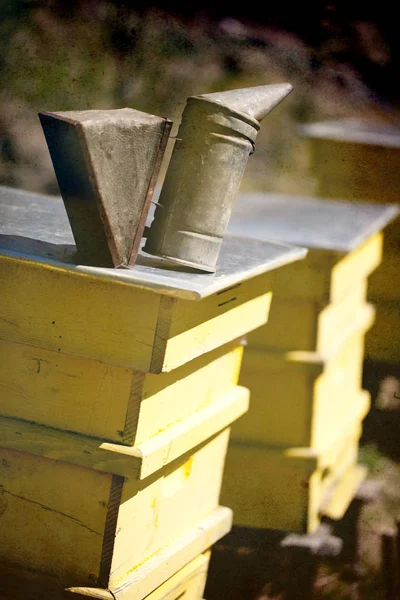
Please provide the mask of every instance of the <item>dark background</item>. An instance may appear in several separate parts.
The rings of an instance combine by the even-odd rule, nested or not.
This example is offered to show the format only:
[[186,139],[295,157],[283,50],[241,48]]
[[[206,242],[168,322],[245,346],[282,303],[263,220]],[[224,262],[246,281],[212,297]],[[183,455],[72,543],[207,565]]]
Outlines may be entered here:
[[100,0],[42,1],[0,0],[0,183],[38,191],[57,193],[57,187],[37,116],[38,111],[130,107],[171,118],[178,124],[186,98],[190,95],[232,88],[288,81],[295,87],[291,96],[267,118],[258,139],[258,149],[249,166],[244,183],[246,188],[306,193],[314,190],[296,130],[298,122],[345,116],[354,116],[394,121],[398,118],[399,96],[398,76],[399,48],[395,3],[337,2],[211,2],[124,2]]

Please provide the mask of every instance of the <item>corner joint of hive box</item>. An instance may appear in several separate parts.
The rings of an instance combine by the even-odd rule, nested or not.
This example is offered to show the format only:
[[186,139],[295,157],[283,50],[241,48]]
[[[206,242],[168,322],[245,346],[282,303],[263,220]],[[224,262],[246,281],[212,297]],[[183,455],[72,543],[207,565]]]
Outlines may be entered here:
[[64,590],[65,597],[69,598],[73,595],[76,600],[87,598],[91,598],[99,600],[116,600],[114,595],[111,591],[104,589],[97,588],[79,587],[71,587]]
[[130,456],[134,458],[139,458],[141,461],[144,457],[142,452],[138,446],[132,446],[124,445],[116,443],[108,442],[103,442],[100,447],[101,449],[109,452],[113,452]]
[[310,447],[294,447],[292,448],[286,448],[283,453],[284,455],[290,458],[300,459],[308,461],[316,468],[318,466],[318,462],[321,455],[314,449]]

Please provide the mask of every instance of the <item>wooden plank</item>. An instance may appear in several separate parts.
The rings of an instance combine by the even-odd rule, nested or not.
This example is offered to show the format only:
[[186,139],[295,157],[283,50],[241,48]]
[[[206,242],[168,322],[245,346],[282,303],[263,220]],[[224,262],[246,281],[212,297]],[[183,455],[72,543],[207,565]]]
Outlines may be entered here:
[[336,263],[332,272],[332,281],[330,295],[330,301],[333,302],[343,297],[343,295],[353,288],[355,281],[359,281],[367,278],[380,265],[382,260],[383,238],[383,232],[378,232],[372,236],[358,248]]
[[[0,576],[10,571],[9,567],[21,565],[21,573],[16,575],[15,590],[22,591],[31,579],[29,572],[36,573],[44,591],[49,584],[56,598],[61,588],[75,583],[88,587],[95,586],[109,589],[111,585],[125,585],[127,575],[134,574],[168,546],[175,543],[176,539],[196,529],[200,520],[205,519],[214,512],[217,507],[229,430],[225,429],[143,481],[130,480],[78,467],[62,462],[0,448],[1,481],[3,485],[0,495],[2,542],[0,553]],[[212,543],[203,529],[200,536],[209,545],[195,548],[201,553]],[[183,562],[177,566],[176,570],[193,558],[182,551]],[[162,582],[157,580],[155,587]]]
[[354,322],[362,312],[366,302],[367,294],[368,281],[365,279],[358,283],[355,283],[346,295],[340,302],[328,304],[319,315],[316,342],[316,351],[323,354],[328,353],[330,348],[334,345],[334,341],[338,336],[338,331],[348,331],[351,327],[352,322]]
[[91,360],[0,339],[0,354],[3,359],[0,363],[0,414],[98,438],[113,442],[134,445],[154,436],[222,397],[237,383],[243,347],[237,342],[226,345],[196,359],[169,373],[158,375],[144,373]]
[[[122,441],[125,427],[127,408],[129,402],[133,372],[129,369],[54,351],[0,339],[0,413],[4,416],[30,421],[73,432],[118,442]],[[135,381],[146,376],[142,373],[135,372]]]
[[358,449],[358,442],[361,432],[360,420],[352,420],[344,429],[331,446],[315,453],[311,448],[283,448],[235,442],[230,443],[227,455],[221,496],[222,502],[230,501],[234,514],[234,523],[239,526],[286,530],[301,533],[310,533],[316,530],[320,521],[320,508],[325,494],[330,487],[339,483],[348,469],[357,463]]
[[[199,555],[164,582],[146,597],[144,600],[177,600],[183,597],[193,600],[201,600],[206,581],[208,566],[210,558],[210,552],[209,551]],[[90,598],[98,600],[115,600],[115,595],[107,590],[103,589],[87,588],[71,588],[65,591],[67,597],[76,600]],[[130,600],[136,596],[134,588],[128,588],[124,594],[119,597],[125,600]]]
[[355,496],[361,484],[367,476],[368,471],[367,467],[360,465],[355,465],[346,472],[336,486],[334,485],[326,492],[320,508],[320,512],[321,516],[325,516],[333,520],[339,520],[344,516],[351,501]]
[[334,302],[339,300],[352,289],[357,282],[361,282],[377,268],[381,261],[382,255],[382,244],[383,234],[378,232],[372,236],[358,248],[351,252],[341,252],[328,250],[310,249],[305,260],[292,264],[286,265],[277,271],[270,274],[270,286],[274,293],[274,298],[284,298],[288,299],[299,298],[323,302]]
[[201,554],[174,575],[148,596],[147,595],[145,600],[176,600],[185,596],[188,600],[201,600],[205,586],[207,575],[208,566],[210,558],[210,550],[208,552]]
[[138,569],[145,558],[154,555],[172,543],[180,533],[191,530],[202,519],[206,517],[217,507],[229,434],[229,428],[225,430],[168,465],[161,471],[141,482],[127,480],[125,484],[118,519],[115,541],[115,548],[112,561],[109,586],[113,590]]
[[138,445],[137,447],[143,458],[140,475],[140,479],[144,479],[158,470],[186,453],[204,441],[230,425],[248,410],[249,402],[249,390],[241,386],[236,386],[217,402],[205,407],[181,422]]
[[123,476],[128,475],[138,478],[143,458],[137,448],[105,443],[96,438],[91,438],[15,419],[0,417],[0,446],[18,452],[41,457],[55,461],[79,466],[84,468]]
[[[177,300],[169,305],[169,325],[167,333],[164,327],[156,333],[156,349],[154,354],[151,368],[151,372],[169,371],[198,356],[242,336],[267,322],[272,295],[266,286],[266,280],[261,277],[239,285],[233,289],[224,291],[221,295],[216,294],[199,303],[194,304],[184,300]],[[159,356],[164,356],[161,363]]]
[[354,320],[349,331],[343,331],[331,350],[324,355],[310,352],[284,352],[247,348],[244,355],[240,378],[240,383],[250,389],[251,399],[249,412],[232,426],[232,438],[236,440],[282,446],[310,446],[318,449],[334,438],[342,426],[343,416],[351,412],[353,408],[352,403],[357,401],[359,391],[361,387],[365,332],[370,326],[374,314],[367,304]]
[[310,351],[315,351],[323,354],[328,352],[336,337],[338,331],[349,329],[355,317],[365,304],[367,291],[367,281],[366,279],[354,285],[352,290],[342,299],[338,302],[332,303],[299,298],[285,299],[275,295],[272,303],[268,323],[252,332],[247,336],[249,348],[261,348]]
[[87,468],[140,480],[147,477],[203,442],[229,425],[248,409],[248,389],[235,385],[231,390],[218,401],[206,406],[185,419],[139,445],[131,447],[102,441],[97,438],[92,438],[15,419],[0,417],[0,446],[8,449]]
[[[231,391],[238,381],[243,351],[243,347],[240,342],[234,341],[201,356],[169,372],[157,375],[149,373],[144,376],[143,386],[134,389],[132,384],[132,405],[130,412],[132,421],[136,420],[136,428],[129,428],[127,415],[125,443],[129,443],[129,436],[135,444],[140,444],[164,431],[169,427],[174,425],[218,401],[224,396]],[[136,406],[140,401],[140,411],[138,415],[135,410]]]
[[9,590],[24,588],[18,584],[18,578],[26,582],[26,589],[29,589],[30,573],[36,573],[36,581],[44,579],[52,591],[67,586],[72,576],[83,585],[93,585],[98,581],[112,476],[58,461],[39,458],[25,453],[0,448],[0,504],[1,543],[0,548],[0,580],[7,579],[6,573],[13,567],[18,568],[15,577],[10,577]]
[[199,302],[171,299],[118,282],[104,280],[28,260],[20,260],[2,256],[0,260],[1,269],[7,285],[3,288],[0,300],[0,337],[6,340],[23,343],[57,352],[88,358],[141,371],[157,373],[174,369],[197,357],[237,338],[266,322],[271,298],[264,275],[240,284],[237,290],[225,290]]
[[[191,560],[207,549],[230,530],[232,521],[232,513],[230,509],[220,506],[189,531],[175,539],[173,543],[163,549],[157,554],[141,565],[116,587],[111,588],[115,600],[141,600],[167,580]],[[66,591],[71,594],[71,598],[79,598],[81,588],[71,588]]]
[[108,363],[144,371],[149,371],[160,298],[158,294],[138,289],[132,286],[115,282],[108,282],[101,279],[71,271],[66,271],[28,260],[21,260],[0,256],[0,263],[4,284],[0,297],[0,338],[51,350],[99,360]]

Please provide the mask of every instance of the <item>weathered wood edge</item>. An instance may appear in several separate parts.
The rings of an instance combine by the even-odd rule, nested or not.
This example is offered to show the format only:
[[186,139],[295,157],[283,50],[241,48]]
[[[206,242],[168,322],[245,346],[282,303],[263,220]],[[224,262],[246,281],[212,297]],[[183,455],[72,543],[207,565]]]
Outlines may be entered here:
[[172,543],[135,569],[117,585],[109,590],[104,590],[108,595],[99,596],[99,591],[103,591],[96,588],[78,587],[72,587],[65,590],[67,598],[78,600],[80,598],[84,599],[88,597],[101,600],[142,600],[179,570],[229,532],[232,524],[232,511],[228,508],[220,506],[204,519],[198,523],[196,527],[180,536]]
[[64,431],[9,417],[0,417],[0,447],[49,459],[61,461],[83,467],[139,480],[147,477],[228,426],[247,410],[249,391],[245,388],[236,386],[219,401],[208,406],[139,445],[132,447],[114,443],[105,442],[100,439]]
[[315,351],[300,351],[294,350],[288,351],[284,349],[252,348],[246,350],[247,358],[251,355],[261,360],[265,356],[279,360],[287,361],[287,366],[292,368],[309,369],[318,373],[322,373],[341,348],[351,337],[357,333],[361,335],[366,333],[372,326],[374,322],[376,310],[373,304],[366,303],[358,313],[357,317],[353,321],[350,327],[339,335],[331,346],[322,353]]
[[320,516],[328,517],[333,520],[338,520],[342,518],[346,512],[351,502],[356,495],[359,488],[362,483],[366,478],[368,473],[368,469],[365,465],[356,464],[348,469],[342,476],[339,481],[333,482],[326,492],[322,501],[319,511]]
[[107,507],[107,513],[104,531],[103,542],[100,562],[99,577],[99,585],[107,586],[110,573],[115,542],[116,531],[121,500],[125,478],[113,474],[110,488],[110,492]]

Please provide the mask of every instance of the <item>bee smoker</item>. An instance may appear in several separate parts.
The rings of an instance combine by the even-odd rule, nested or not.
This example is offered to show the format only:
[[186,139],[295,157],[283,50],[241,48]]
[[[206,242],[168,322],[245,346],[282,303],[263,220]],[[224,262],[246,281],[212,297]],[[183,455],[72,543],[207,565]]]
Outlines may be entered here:
[[133,265],[136,260],[154,188],[172,123],[166,119],[128,108],[123,109],[75,111],[44,113],[39,115],[77,248],[79,261],[89,265],[104,267],[127,267]]
[[144,251],[166,259],[170,262],[209,272],[214,272],[225,232],[228,224],[234,200],[241,182],[249,155],[254,151],[256,135],[260,127],[260,121],[293,90],[291,84],[276,84],[208,94],[189,98],[183,114],[178,136],[152,223],[148,231]]

